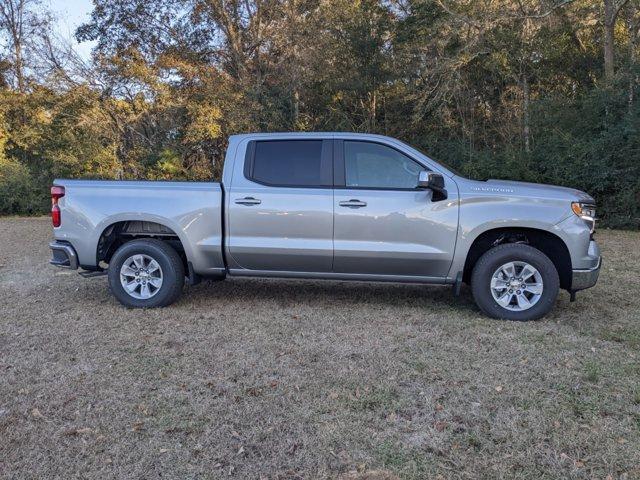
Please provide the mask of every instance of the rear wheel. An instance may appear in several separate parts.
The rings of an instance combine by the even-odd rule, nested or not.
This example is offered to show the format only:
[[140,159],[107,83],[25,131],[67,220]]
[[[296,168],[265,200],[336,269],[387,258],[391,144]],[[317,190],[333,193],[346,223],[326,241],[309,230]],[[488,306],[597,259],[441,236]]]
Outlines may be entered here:
[[165,242],[154,239],[141,239],[128,242],[121,246],[114,254],[109,264],[109,286],[115,297],[125,306],[137,308],[144,308],[163,307],[171,304],[178,298],[181,293],[184,282],[184,268],[181,258],[173,248]]
[[478,261],[473,269],[471,281],[472,293],[477,304],[482,311],[491,317],[510,320],[525,321],[539,319],[548,313],[555,303],[559,289],[559,278],[555,266],[545,254],[530,246],[522,244],[504,244],[493,248],[485,253]]

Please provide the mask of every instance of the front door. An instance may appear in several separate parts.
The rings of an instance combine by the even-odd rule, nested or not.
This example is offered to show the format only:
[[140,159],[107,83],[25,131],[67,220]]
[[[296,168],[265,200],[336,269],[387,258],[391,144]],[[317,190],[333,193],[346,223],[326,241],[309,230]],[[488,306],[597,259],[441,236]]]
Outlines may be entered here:
[[228,247],[231,258],[230,269],[239,269],[281,272],[330,272],[332,268],[333,250],[332,140],[314,139],[310,140],[287,140],[253,141],[249,143],[243,171],[234,176],[231,187],[228,192]]
[[417,188],[419,172],[428,168],[398,150],[385,144],[365,141],[336,140],[334,212],[334,272],[376,275],[418,276],[440,278],[446,277],[453,258],[457,227],[457,192],[451,181],[447,199],[433,202],[431,190]]

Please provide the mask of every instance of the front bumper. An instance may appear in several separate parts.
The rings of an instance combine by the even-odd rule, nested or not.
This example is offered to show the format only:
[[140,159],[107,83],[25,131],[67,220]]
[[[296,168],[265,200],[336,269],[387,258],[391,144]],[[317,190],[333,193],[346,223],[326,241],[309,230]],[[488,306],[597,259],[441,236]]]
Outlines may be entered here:
[[78,269],[78,257],[73,247],[70,243],[56,240],[50,243],[49,246],[52,252],[52,257],[49,264],[59,267],[73,269]]
[[571,290],[575,292],[576,291],[586,289],[594,286],[598,279],[602,263],[602,258],[600,255],[598,258],[597,264],[594,268],[586,269],[573,270],[572,279],[572,283]]

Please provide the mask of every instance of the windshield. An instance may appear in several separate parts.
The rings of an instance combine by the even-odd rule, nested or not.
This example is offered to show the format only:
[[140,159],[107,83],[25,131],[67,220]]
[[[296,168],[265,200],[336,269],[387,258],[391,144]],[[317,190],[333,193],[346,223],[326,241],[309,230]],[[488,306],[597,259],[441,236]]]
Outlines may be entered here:
[[452,173],[453,174],[460,177],[467,178],[467,176],[462,174],[462,173],[453,168],[449,165],[441,161],[437,161],[435,160],[429,155],[422,150],[416,147],[411,146],[412,149],[431,160],[432,161],[442,166]]

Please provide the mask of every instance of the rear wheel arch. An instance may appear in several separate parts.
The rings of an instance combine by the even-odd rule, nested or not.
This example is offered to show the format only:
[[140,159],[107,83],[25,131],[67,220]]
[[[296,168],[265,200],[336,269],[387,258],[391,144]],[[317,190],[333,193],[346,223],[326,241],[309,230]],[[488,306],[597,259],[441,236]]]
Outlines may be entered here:
[[108,264],[118,248],[129,241],[136,239],[150,238],[160,240],[167,243],[176,251],[183,261],[184,270],[188,271],[189,253],[185,247],[186,243],[182,239],[175,229],[170,228],[167,224],[158,222],[132,219],[130,220],[121,220],[112,222],[103,229],[98,239],[96,249],[96,264],[100,268],[101,263]]
[[474,266],[483,254],[495,246],[508,243],[521,243],[529,245],[541,251],[551,260],[557,270],[560,281],[560,287],[567,290],[571,288],[572,274],[572,267],[570,254],[566,244],[560,237],[548,231],[534,228],[518,227],[506,227],[487,230],[476,237],[467,253],[463,273],[463,280],[467,283],[471,283],[471,276]]

